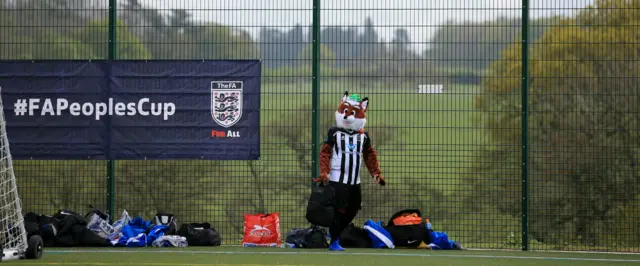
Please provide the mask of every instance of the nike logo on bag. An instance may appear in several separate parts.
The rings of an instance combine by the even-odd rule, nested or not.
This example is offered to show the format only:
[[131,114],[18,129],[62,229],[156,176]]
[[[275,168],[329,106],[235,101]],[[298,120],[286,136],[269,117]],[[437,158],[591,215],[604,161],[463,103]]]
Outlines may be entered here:
[[417,240],[413,240],[411,241],[407,241],[408,244],[412,244],[416,242],[417,242]]

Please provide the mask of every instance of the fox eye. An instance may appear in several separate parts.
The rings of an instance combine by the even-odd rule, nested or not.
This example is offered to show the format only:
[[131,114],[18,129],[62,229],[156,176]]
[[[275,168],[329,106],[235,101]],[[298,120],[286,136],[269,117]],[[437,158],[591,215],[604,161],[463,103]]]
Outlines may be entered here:
[[346,107],[343,111],[343,114],[347,114],[348,113],[348,109]]
[[351,113],[351,115],[354,115],[354,117],[356,113],[355,110],[352,110]]

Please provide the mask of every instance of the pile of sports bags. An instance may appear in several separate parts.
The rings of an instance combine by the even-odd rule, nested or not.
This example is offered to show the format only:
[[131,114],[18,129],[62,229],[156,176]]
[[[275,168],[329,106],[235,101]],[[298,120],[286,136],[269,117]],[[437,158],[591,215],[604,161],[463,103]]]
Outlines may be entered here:
[[346,247],[354,247],[363,248],[367,247],[376,248],[388,248],[393,249],[397,247],[439,250],[458,250],[465,249],[459,243],[448,239],[448,235],[444,232],[435,232],[428,218],[422,218],[420,210],[416,209],[404,209],[394,214],[389,220],[386,225],[381,221],[376,223],[372,220],[367,220],[362,229],[352,224],[340,235],[341,246]]
[[146,220],[139,216],[132,219],[125,209],[117,221],[109,223],[109,216],[90,206],[93,209],[84,216],[69,210],[61,210],[50,216],[31,212],[24,215],[25,226],[28,236],[35,235],[40,235],[43,239],[45,247],[104,247],[108,246],[121,247],[175,247],[198,246],[219,246],[221,242],[220,234],[207,223],[183,223],[178,229],[176,219],[172,214],[158,212],[152,220]]
[[[370,248],[391,248],[400,247],[434,249],[464,249],[459,243],[449,240],[446,233],[434,231],[428,218],[423,219],[419,209],[405,209],[394,213],[386,224],[380,221],[376,223],[372,220],[367,220],[362,228],[356,226],[352,223],[343,231],[340,237],[340,243],[341,247]],[[313,187],[307,205],[305,217],[313,226],[306,229],[294,229],[287,237],[286,243],[292,246],[305,248],[309,246],[319,247],[325,246],[316,244],[311,245],[303,244],[309,241],[307,235],[323,233],[318,226],[329,227],[334,219],[334,190],[329,186],[320,184]]]
[[278,211],[271,213],[244,214],[244,233],[242,243],[242,247],[281,247],[304,248],[328,248],[326,230],[318,226],[313,226],[309,228],[299,229],[294,229],[288,233],[283,242],[280,230],[280,220]]
[[[427,249],[438,250],[458,250],[465,249],[459,243],[448,239],[448,235],[444,232],[440,232],[434,231],[428,218],[423,218],[419,209],[404,209],[394,214],[385,225],[382,221],[376,222],[367,219],[362,228],[350,223],[340,236],[340,246],[347,248],[387,248],[392,249],[400,247],[405,248]],[[328,247],[328,240],[330,237],[323,228],[316,224],[308,228],[291,230],[287,235],[285,245],[295,248],[324,248]],[[320,217],[321,208],[325,208],[322,204],[314,207],[318,213],[310,215]],[[320,196],[320,190],[316,190],[318,198],[325,198]],[[320,226],[324,226],[328,223],[324,223]]]

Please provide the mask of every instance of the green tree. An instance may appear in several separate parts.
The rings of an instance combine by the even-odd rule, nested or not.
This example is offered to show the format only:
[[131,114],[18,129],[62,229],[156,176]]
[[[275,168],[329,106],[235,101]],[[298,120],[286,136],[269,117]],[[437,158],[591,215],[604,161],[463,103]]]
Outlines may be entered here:
[[[638,107],[640,84],[629,77],[637,77],[640,66],[640,32],[632,26],[640,23],[640,0],[616,1],[596,1],[596,7],[584,10],[577,17],[560,21],[560,25],[546,32],[531,47],[530,76],[530,124],[529,139],[531,144],[530,173],[530,217],[531,233],[537,240],[548,243],[561,243],[576,239],[585,244],[603,244],[620,243],[608,237],[612,234],[628,234],[626,228],[640,226],[637,220],[634,225],[619,223],[622,213],[637,200],[640,190],[640,174],[638,154],[640,141]],[[504,60],[493,62],[488,76],[499,78],[487,78],[482,83],[483,92],[476,102],[485,113],[482,126],[486,128],[492,149],[485,150],[475,174],[492,178],[470,180],[478,191],[489,186],[498,191],[481,195],[484,200],[469,198],[477,208],[480,202],[495,205],[499,211],[520,216],[520,188],[519,158],[520,130],[521,44],[509,46],[503,53]],[[620,244],[639,244],[640,238],[636,238]]]
[[405,28],[399,28],[395,30],[391,46],[391,56],[396,60],[404,60],[411,59],[413,53],[409,50],[410,38],[408,32]]
[[[429,50],[425,51],[425,55],[438,60],[439,64],[451,67],[470,68],[474,69],[485,68],[492,62],[500,59],[501,52],[507,47],[520,41],[515,37],[521,36],[521,18],[499,18],[494,20],[478,22],[472,21],[465,21],[461,22],[453,21],[447,21],[438,27],[430,41],[431,43]],[[552,17],[532,20],[531,23],[530,38],[533,40],[537,39],[545,29],[542,25],[548,25],[556,19]]]
[[[108,20],[95,20],[90,22],[73,36],[80,40],[80,41],[90,46],[93,51],[95,59],[106,59],[108,56],[108,27],[109,23]],[[151,55],[149,52],[141,42],[139,38],[129,31],[128,27],[120,20],[116,20],[116,59],[151,59]]]
[[[127,0],[125,1],[120,1],[120,6],[118,10],[118,17],[122,19],[129,27],[127,28],[134,34],[139,37],[151,54],[152,58],[157,59],[165,59],[170,56],[169,45],[170,41],[169,36],[172,32],[177,32],[182,28],[172,27],[168,24],[167,20],[171,20],[174,13],[168,16],[161,13],[156,9],[145,6],[138,0]],[[191,19],[187,17],[187,20]]]
[[235,30],[228,26],[212,23],[196,25],[187,28],[182,32],[171,34],[172,42],[170,50],[174,51],[179,50],[170,54],[175,59],[200,59],[204,60],[225,59],[255,59],[259,58],[259,52],[258,47],[249,34],[243,31]]
[[[41,27],[36,25],[46,25],[43,23],[52,23],[54,26],[62,23],[70,23],[69,18],[78,16],[78,14],[63,10],[63,7],[76,6],[83,6],[82,2],[66,1],[52,1],[47,3],[27,0],[27,1],[16,2],[16,7],[25,10],[19,12],[15,9],[9,8],[4,3],[0,3],[0,35],[4,40],[0,46],[0,58],[5,59],[28,59],[32,60],[45,59],[79,59],[92,58],[92,51],[88,46],[73,38],[64,34],[68,31],[57,28],[72,28],[70,27],[56,27],[54,31],[49,28]],[[38,8],[49,8],[53,10],[44,14],[35,13]],[[78,21],[83,21],[79,17]]]
[[60,35],[54,32],[44,35],[39,43],[32,44],[32,51],[31,53],[34,59],[57,59],[61,60],[78,59],[89,59],[94,57],[90,46],[70,37]]
[[24,27],[22,34],[31,37],[36,37],[46,32],[54,31],[64,35],[70,34],[76,27],[80,27],[86,24],[86,22],[92,18],[97,18],[100,14],[105,15],[107,14],[106,10],[92,7],[93,1],[79,0],[49,0],[45,1],[39,0],[22,0],[18,1],[11,1],[15,8],[11,11],[16,19],[19,26]]
[[360,46],[362,50],[360,53],[360,57],[367,59],[375,59],[380,57],[380,53],[379,48],[380,44],[378,43],[379,37],[371,19],[371,18],[367,17],[365,21],[364,31],[362,35],[360,35],[360,41],[361,45]]
[[[334,53],[327,44],[320,44],[320,59],[322,67],[333,67],[336,63],[336,57]],[[305,49],[301,51],[298,57],[302,65],[310,66],[312,62],[312,51],[313,45],[308,45]]]

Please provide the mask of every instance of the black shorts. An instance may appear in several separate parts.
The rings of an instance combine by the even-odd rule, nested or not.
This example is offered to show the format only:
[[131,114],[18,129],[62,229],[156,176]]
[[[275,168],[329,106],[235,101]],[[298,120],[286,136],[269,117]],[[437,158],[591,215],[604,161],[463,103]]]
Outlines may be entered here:
[[360,184],[355,185],[351,185],[332,181],[330,181],[330,185],[334,188],[336,203],[336,209],[345,208],[343,209],[360,210],[361,208],[361,191]]

